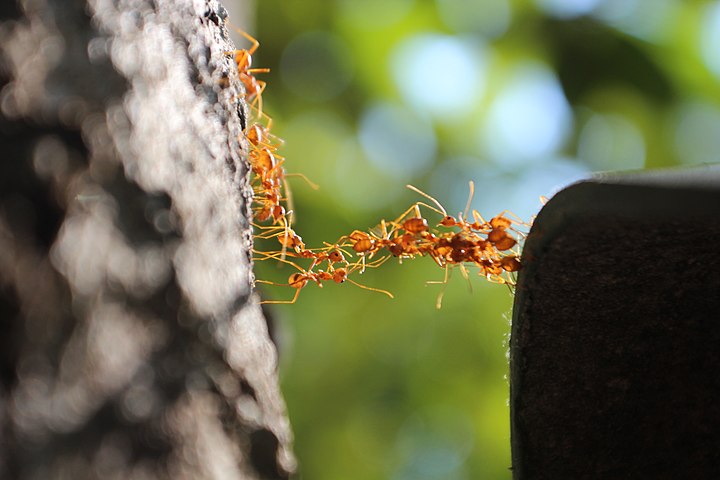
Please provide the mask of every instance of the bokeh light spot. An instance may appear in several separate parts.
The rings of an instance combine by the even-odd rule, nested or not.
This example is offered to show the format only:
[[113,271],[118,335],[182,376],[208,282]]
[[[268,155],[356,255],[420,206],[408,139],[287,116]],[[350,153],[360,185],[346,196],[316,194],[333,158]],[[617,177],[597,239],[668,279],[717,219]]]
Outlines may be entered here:
[[498,163],[520,164],[553,154],[563,146],[572,128],[572,112],[559,83],[556,77],[544,67],[536,64],[525,65],[517,69],[507,84],[495,98],[492,103],[480,135],[483,149]]
[[[323,204],[330,202],[338,208],[369,210],[379,208],[399,195],[400,189],[393,188],[397,178],[387,176],[385,166],[377,167],[366,158],[351,128],[346,119],[334,112],[325,110],[316,110],[305,112],[288,120],[283,135],[287,145],[283,149],[283,155],[290,159],[286,166],[288,173],[301,172],[305,174],[313,181],[319,184],[320,189],[308,197]],[[309,190],[303,182],[290,176],[290,182],[294,193],[300,194]],[[368,186],[373,186],[372,195],[368,195]]]
[[546,13],[555,17],[567,19],[585,15],[591,12],[603,0],[536,0],[536,4],[546,12]]
[[397,472],[392,476],[393,480],[423,480],[457,478],[466,478],[464,463],[474,444],[474,434],[471,428],[471,419],[456,410],[442,407],[435,407],[427,411],[420,412],[407,419],[397,436],[396,445],[399,455],[403,460]]
[[510,24],[512,15],[511,6],[508,0],[436,0],[437,7],[442,21],[449,27],[458,32],[472,32],[479,33],[491,38],[497,37],[505,33]]
[[477,40],[471,44],[456,37],[430,34],[422,34],[407,39],[397,46],[391,57],[391,67],[394,79],[404,99],[418,111],[444,117],[460,117],[471,111],[484,93],[486,69],[486,54]]
[[578,157],[594,169],[606,170],[638,169],[644,167],[646,150],[642,133],[635,124],[622,116],[595,114],[589,119],[581,130],[578,145]]
[[301,98],[316,101],[325,101],[335,98],[346,89],[353,77],[354,73],[353,56],[347,46],[338,36],[325,32],[309,32],[296,37],[286,48],[281,59],[280,68],[283,79],[288,88]]
[[490,168],[479,159],[464,157],[451,158],[443,164],[443,168],[435,172],[431,180],[430,194],[443,199],[443,203],[450,212],[458,212],[465,206],[468,196],[468,188],[467,183],[461,186],[458,182],[460,178],[475,181],[475,193],[471,207],[488,219],[507,209],[522,219],[528,220],[541,209],[540,196],[550,197],[559,190],[572,183],[589,176],[590,172],[589,168],[578,161],[562,158],[549,158],[540,163],[529,165],[520,170],[503,170],[496,168]]
[[434,132],[429,121],[400,106],[387,103],[378,103],[369,107],[363,114],[360,120],[359,135],[360,143],[369,160],[379,169],[391,176],[398,178],[407,178],[425,171],[432,165],[436,150],[436,140]]
[[701,28],[701,54],[704,62],[717,78],[720,78],[720,2],[716,2],[707,6],[705,11],[704,22]]
[[597,7],[593,13],[594,17],[630,35],[647,40],[658,40],[667,34],[667,27],[677,15],[677,0],[603,0]]
[[339,15],[355,26],[368,30],[374,30],[389,27],[399,22],[405,18],[412,9],[415,3],[414,0],[365,0],[361,1],[353,0],[337,0]]
[[675,132],[675,148],[680,161],[686,164],[717,163],[720,157],[720,110],[717,106],[707,103],[698,101],[681,106],[677,114],[677,124]]

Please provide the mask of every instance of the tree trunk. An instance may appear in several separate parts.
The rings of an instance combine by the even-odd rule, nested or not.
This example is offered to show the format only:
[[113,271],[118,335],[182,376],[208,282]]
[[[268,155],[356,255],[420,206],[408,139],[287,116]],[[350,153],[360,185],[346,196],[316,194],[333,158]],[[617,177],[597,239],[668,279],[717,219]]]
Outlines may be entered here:
[[28,479],[139,478],[287,478],[295,471],[290,429],[276,374],[277,355],[251,287],[250,193],[242,135],[246,110],[224,25],[224,9],[214,0],[27,0],[17,7],[5,1],[0,8],[0,340],[0,478]]

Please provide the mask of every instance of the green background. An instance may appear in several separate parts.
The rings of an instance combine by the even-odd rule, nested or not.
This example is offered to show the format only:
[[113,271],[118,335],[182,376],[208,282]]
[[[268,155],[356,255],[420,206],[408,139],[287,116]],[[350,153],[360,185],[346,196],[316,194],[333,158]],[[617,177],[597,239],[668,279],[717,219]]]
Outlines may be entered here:
[[[295,228],[309,246],[320,246],[356,229],[366,230],[401,213],[419,197],[403,187],[408,182],[430,193],[454,213],[464,209],[470,179],[478,185],[473,206],[487,218],[508,208],[528,221],[541,207],[540,195],[548,197],[564,185],[597,171],[655,168],[715,162],[720,143],[720,2],[657,0],[414,0],[258,0],[254,26],[232,20],[261,40],[253,66],[272,68],[263,98],[276,134],[285,139],[286,172],[300,172],[321,185],[317,192],[295,179],[290,179],[297,216]],[[426,258],[397,264],[396,260],[352,278],[364,284],[393,292],[395,300],[347,284],[305,287],[296,304],[269,307],[280,346],[282,385],[295,435],[302,479],[507,479],[511,477],[507,363],[512,297],[507,288],[472,277],[470,284],[457,273],[449,281],[442,310],[433,308],[439,287],[424,282],[443,279],[443,271]],[[265,260],[256,265],[257,278],[284,282],[293,270]],[[291,299],[294,292],[285,286],[260,289],[265,299]],[[260,250],[276,250],[276,243],[257,242]]]

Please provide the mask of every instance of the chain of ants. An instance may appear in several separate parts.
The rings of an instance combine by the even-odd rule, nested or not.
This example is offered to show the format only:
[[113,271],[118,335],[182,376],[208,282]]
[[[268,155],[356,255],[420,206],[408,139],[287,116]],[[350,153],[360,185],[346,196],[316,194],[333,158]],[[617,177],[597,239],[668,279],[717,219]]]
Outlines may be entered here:
[[[475,210],[469,211],[474,188],[470,181],[470,197],[464,213],[456,216],[449,215],[440,202],[413,186],[406,186],[431,202],[418,201],[392,221],[381,220],[379,225],[368,231],[357,230],[319,248],[306,248],[300,236],[291,228],[293,211],[286,177],[295,176],[302,177],[312,188],[318,188],[301,173],[287,174],[284,167],[285,159],[277,153],[283,142],[271,133],[272,119],[262,112],[262,95],[267,83],[255,78],[255,74],[269,72],[266,68],[251,68],[252,56],[259,46],[258,41],[246,33],[238,30],[253,46],[228,53],[233,55],[253,118],[244,133],[249,147],[248,157],[253,173],[252,181],[254,226],[263,232],[255,238],[278,239],[280,250],[268,252],[254,251],[257,261],[273,259],[291,266],[298,270],[289,276],[287,285],[256,279],[257,283],[292,287],[296,292],[291,300],[266,300],[260,303],[273,304],[291,304],[296,302],[302,289],[311,282],[322,288],[324,282],[351,283],[361,288],[394,297],[390,292],[360,284],[349,277],[355,273],[361,274],[368,268],[377,268],[393,256],[401,260],[428,256],[440,267],[445,269],[444,281],[432,282],[446,286],[451,268],[459,267],[463,275],[469,279],[467,266],[477,267],[479,275],[492,282],[514,286],[516,273],[521,268],[518,239],[524,235],[520,228],[528,226],[505,211],[487,221]],[[434,226],[422,215],[421,207],[439,216],[440,221]],[[303,269],[294,259],[309,261],[309,266]],[[444,288],[435,302],[440,309]]]

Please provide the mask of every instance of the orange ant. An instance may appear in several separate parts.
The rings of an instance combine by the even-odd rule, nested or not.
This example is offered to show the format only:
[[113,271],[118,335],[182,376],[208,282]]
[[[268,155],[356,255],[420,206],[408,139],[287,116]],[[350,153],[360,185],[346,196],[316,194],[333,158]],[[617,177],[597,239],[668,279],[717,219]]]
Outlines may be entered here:
[[[424,206],[433,210],[434,208],[422,202],[417,202],[394,220],[390,221],[381,220],[379,225],[369,232],[357,230],[348,235],[341,238],[338,243],[350,241],[352,249],[359,255],[371,257],[381,249],[386,248],[395,256],[411,256],[409,250],[415,239],[400,235],[401,229],[411,236],[429,233],[429,226],[427,220],[421,216],[419,207]],[[411,213],[416,215],[408,218]],[[391,229],[387,231],[390,224]]]
[[406,187],[427,198],[435,204],[438,208],[437,212],[441,214],[443,218],[438,225],[446,227],[458,227],[466,231],[473,230],[479,232],[486,230],[488,224],[476,210],[472,211],[474,222],[470,224],[467,220],[474,194],[474,181],[469,181],[469,195],[464,212],[456,217],[448,215],[444,207],[433,197],[411,185],[407,185]]
[[431,196],[412,186],[408,185],[407,187],[431,200],[444,214],[443,218],[439,224],[446,227],[459,227],[462,231],[467,231],[487,234],[487,240],[493,244],[498,250],[503,251],[509,250],[517,244],[517,240],[508,234],[507,230],[512,230],[521,235],[523,233],[511,227],[515,223],[525,225],[523,221],[508,218],[504,215],[512,213],[506,211],[502,212],[498,215],[494,217],[488,222],[475,210],[472,211],[474,222],[470,223],[466,220],[469,212],[474,192],[474,182],[470,181],[469,186],[470,192],[464,213],[456,218],[445,213],[445,210],[439,202]]
[[[282,139],[272,134],[271,130],[273,122],[271,117],[264,113],[260,117],[257,122],[249,126],[245,130],[245,137],[252,146],[256,148],[261,147],[268,147],[271,151],[275,151],[284,143]],[[259,122],[260,118],[267,118],[266,126]]]
[[[261,143],[261,137],[267,137],[270,133],[257,123],[257,128],[253,128],[249,132],[255,132],[250,141],[253,148],[248,155],[252,170],[255,174],[254,201],[259,204],[257,208],[255,217],[260,223],[272,219],[274,224],[281,222],[288,226],[293,223],[292,213],[293,209],[292,199],[286,178],[296,176],[306,181],[311,188],[318,189],[317,185],[312,182],[304,175],[300,173],[287,174],[283,168],[284,158],[275,153],[277,146],[270,144]],[[287,210],[282,204],[283,200],[287,205]],[[284,199],[282,193],[283,187],[285,191]],[[284,220],[287,215],[288,221]]]
[[[378,225],[368,231],[355,230],[332,244],[316,249],[306,248],[302,239],[291,227],[293,220],[292,199],[286,178],[293,176],[301,177],[314,189],[319,188],[301,173],[287,174],[284,168],[285,158],[277,154],[283,141],[271,133],[272,119],[263,112],[262,96],[267,84],[255,78],[254,74],[270,72],[268,68],[252,68],[252,55],[259,49],[259,42],[247,33],[236,29],[252,45],[247,49],[239,49],[226,53],[233,56],[245,91],[245,98],[250,104],[250,113],[255,115],[254,122],[243,131],[249,148],[248,159],[255,175],[252,186],[255,218],[258,222],[273,222],[270,226],[252,225],[264,231],[256,238],[276,238],[282,248],[278,251],[264,252],[252,251],[260,256],[257,261],[272,259],[292,266],[298,271],[290,275],[286,284],[257,280],[258,283],[292,287],[296,292],[291,300],[262,301],[268,304],[292,304],[296,302],[303,287],[312,282],[323,288],[323,282],[351,283],[361,288],[394,297],[390,292],[360,284],[348,277],[357,270],[361,274],[368,268],[377,268],[394,255],[400,260],[429,255],[437,265],[446,270],[443,282],[427,282],[444,284],[435,304],[440,308],[451,270],[458,266],[466,279],[470,281],[467,265],[477,267],[480,275],[492,282],[514,285],[514,275],[522,266],[518,256],[517,235],[524,236],[514,225],[527,225],[518,219],[507,217],[507,210],[487,221],[471,206],[475,184],[469,181],[470,191],[465,210],[456,217],[447,214],[446,209],[433,197],[410,185],[406,186],[431,202],[417,201],[394,220],[387,221],[382,219]],[[440,222],[433,228],[422,214],[421,206],[442,216]],[[311,262],[306,269],[296,263],[303,261]],[[449,229],[438,231],[436,227]],[[356,261],[347,261],[354,256]],[[318,268],[326,264],[325,270]]]
[[346,282],[346,281],[360,288],[384,294],[391,298],[395,298],[391,293],[385,290],[375,288],[363,285],[348,278],[350,274],[358,269],[358,264],[352,264],[345,267],[336,268],[332,267],[327,271],[321,270],[315,272],[309,269],[307,270],[301,268],[292,262],[278,258],[276,260],[292,265],[300,271],[289,275],[288,284],[284,284],[263,280],[256,280],[256,283],[260,283],[279,286],[289,286],[296,289],[294,296],[291,300],[265,300],[260,302],[260,304],[294,304],[298,299],[301,289],[305,287],[309,282],[315,282],[321,289],[323,286],[323,282],[330,281],[339,284]]
[[[427,236],[431,243],[420,252],[430,255],[437,264],[446,269],[444,280],[440,282],[428,282],[446,285],[450,274],[450,267],[459,266],[465,278],[469,279],[464,263],[471,263],[479,267],[482,275],[491,281],[510,285],[514,284],[513,280],[502,277],[503,273],[512,273],[520,270],[521,264],[516,255],[501,253],[512,249],[518,242],[507,230],[511,230],[521,233],[512,227],[513,223],[522,223],[506,217],[504,212],[487,222],[476,210],[472,211],[473,223],[467,220],[474,191],[473,181],[469,182],[470,192],[464,213],[454,217],[447,214],[445,208],[433,197],[410,185],[407,187],[428,199],[437,207],[435,211],[443,215],[440,226],[449,227],[456,227],[461,230],[455,233],[449,232],[436,237]],[[440,308],[445,289],[444,287],[436,300],[436,306]]]
[[292,228],[279,227],[275,227],[276,233],[258,236],[257,238],[269,238],[276,237],[283,248],[278,252],[254,252],[263,254],[265,258],[256,258],[256,260],[265,260],[271,258],[278,259],[276,255],[280,255],[280,261],[291,264],[300,269],[296,264],[285,259],[286,255],[293,257],[313,260],[308,270],[312,270],[317,265],[327,261],[329,268],[334,268],[334,264],[341,263],[347,267],[350,263],[346,259],[347,252],[337,245],[325,244],[325,248],[313,249],[307,249],[301,237],[295,233]]
[[259,47],[259,42],[247,33],[238,28],[233,27],[237,32],[245,38],[253,45],[248,49],[239,49],[227,53],[234,56],[234,60],[237,66],[239,77],[245,88],[247,98],[254,98],[251,106],[256,107],[258,113],[258,117],[262,117],[263,108],[262,107],[262,94],[266,87],[266,82],[256,79],[253,74],[260,73],[267,73],[271,70],[268,68],[251,68],[252,64],[252,55],[256,52]]

